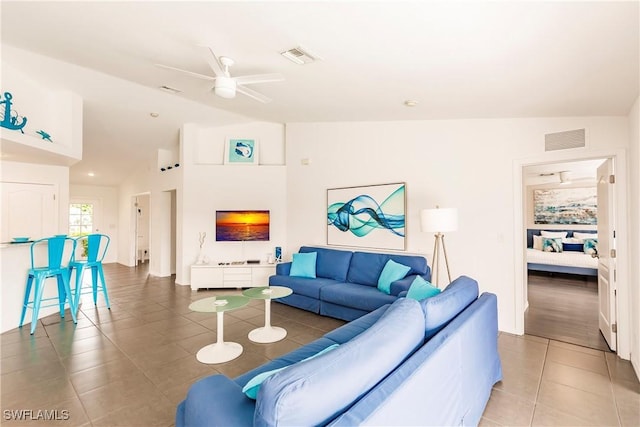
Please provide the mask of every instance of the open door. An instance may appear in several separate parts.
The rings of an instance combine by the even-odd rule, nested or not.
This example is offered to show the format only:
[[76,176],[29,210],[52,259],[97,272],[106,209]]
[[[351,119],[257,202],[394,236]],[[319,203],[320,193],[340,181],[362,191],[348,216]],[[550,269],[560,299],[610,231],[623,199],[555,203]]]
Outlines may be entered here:
[[613,188],[615,182],[613,160],[608,158],[597,170],[597,198],[598,236],[597,255],[599,259],[598,266],[599,324],[599,328],[611,350],[616,351],[617,343],[616,302],[615,260],[615,234]]

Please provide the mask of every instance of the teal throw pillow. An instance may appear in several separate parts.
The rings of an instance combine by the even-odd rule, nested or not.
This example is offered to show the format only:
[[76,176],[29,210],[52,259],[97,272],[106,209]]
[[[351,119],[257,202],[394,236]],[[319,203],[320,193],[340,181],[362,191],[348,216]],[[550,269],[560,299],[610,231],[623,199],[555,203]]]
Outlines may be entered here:
[[583,249],[584,253],[590,255],[594,255],[598,253],[597,248],[598,239],[586,239],[584,240]]
[[409,289],[405,298],[409,298],[417,300],[421,300],[432,297],[440,293],[441,291],[440,289],[434,286],[420,276],[416,276]]
[[[245,385],[242,390],[245,395],[250,398],[255,400],[262,383],[269,377],[282,370],[292,365],[287,366],[263,372],[257,375],[248,381]],[[302,360],[301,362],[312,359],[338,347],[340,344],[334,344],[326,348],[313,355]]]
[[316,278],[316,268],[317,252],[310,252],[308,253],[299,253],[293,254],[293,258],[289,276],[308,278]]
[[377,287],[379,290],[386,294],[390,294],[391,290],[391,283],[397,280],[404,278],[411,268],[410,267],[396,262],[390,259],[385,265],[379,277]]
[[548,252],[562,252],[563,249],[562,244],[562,239],[560,238],[551,238],[543,237],[543,249],[541,250]]

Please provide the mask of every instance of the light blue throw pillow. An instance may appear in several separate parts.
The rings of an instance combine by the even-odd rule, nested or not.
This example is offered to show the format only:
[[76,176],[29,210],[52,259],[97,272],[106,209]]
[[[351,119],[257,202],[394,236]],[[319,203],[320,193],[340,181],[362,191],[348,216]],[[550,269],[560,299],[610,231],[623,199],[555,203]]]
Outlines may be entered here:
[[385,265],[379,277],[378,281],[377,288],[384,293],[389,295],[391,292],[391,283],[398,280],[403,279],[409,271],[410,271],[411,267],[401,264],[389,259]]
[[317,252],[310,252],[306,253],[299,253],[293,254],[292,263],[289,276],[308,278],[316,278],[316,268]]
[[[263,372],[257,375],[248,381],[245,385],[242,390],[245,394],[248,397],[255,400],[257,396],[259,390],[263,382],[269,377],[273,375],[278,372],[287,368],[292,365],[287,366]],[[334,344],[326,348],[311,356],[306,358],[301,361],[302,362],[312,359],[338,347],[340,344]]]
[[420,276],[416,276],[409,289],[407,293],[406,298],[411,298],[419,301],[428,298],[432,297],[440,293],[442,291],[431,284]]

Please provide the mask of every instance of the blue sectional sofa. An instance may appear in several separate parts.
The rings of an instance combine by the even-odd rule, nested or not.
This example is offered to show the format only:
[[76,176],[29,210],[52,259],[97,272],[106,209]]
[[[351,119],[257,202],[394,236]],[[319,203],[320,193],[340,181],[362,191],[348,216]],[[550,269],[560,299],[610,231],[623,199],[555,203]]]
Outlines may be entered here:
[[[376,425],[477,425],[489,398],[493,385],[503,377],[497,347],[497,302],[495,294],[485,293],[478,297],[478,286],[474,280],[464,276],[455,280],[441,294],[421,301],[401,298],[341,327],[310,343],[234,379],[221,375],[214,375],[199,380],[189,389],[186,399],[178,405],[175,427],[216,426],[291,426],[322,425],[341,426]],[[241,390],[258,375],[278,369],[261,384],[254,401]]]
[[[346,251],[326,248],[304,246],[300,248],[299,253],[317,253],[316,268],[316,278],[311,278],[290,276],[291,262],[281,263],[276,266],[276,275],[270,277],[269,284],[290,287],[294,292],[289,296],[275,301],[289,305],[323,315],[350,321],[375,310],[384,305],[392,303],[400,296],[402,292],[406,292],[417,275],[429,281],[432,274],[425,258],[421,256]],[[392,283],[389,296],[377,289],[378,278],[389,259],[411,268],[405,278]]]

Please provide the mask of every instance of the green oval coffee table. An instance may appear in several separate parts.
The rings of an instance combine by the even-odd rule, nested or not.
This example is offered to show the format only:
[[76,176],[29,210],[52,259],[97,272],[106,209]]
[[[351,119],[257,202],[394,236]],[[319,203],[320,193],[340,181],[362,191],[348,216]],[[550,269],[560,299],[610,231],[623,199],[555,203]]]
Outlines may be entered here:
[[196,356],[197,360],[203,363],[208,364],[223,363],[235,359],[243,353],[243,348],[241,344],[233,342],[224,342],[224,322],[224,311],[232,311],[244,306],[249,303],[249,298],[244,296],[224,295],[206,298],[194,302],[189,305],[190,310],[198,312],[213,312],[217,313],[217,339],[215,343],[206,346],[199,350]]
[[265,287],[252,288],[243,291],[243,295],[252,299],[263,299],[265,302],[265,326],[253,330],[249,333],[248,337],[251,341],[259,343],[271,343],[281,340],[287,335],[287,331],[283,328],[279,327],[275,327],[271,325],[271,315],[270,304],[272,299],[286,297],[292,293],[292,289],[282,286],[269,286]]

